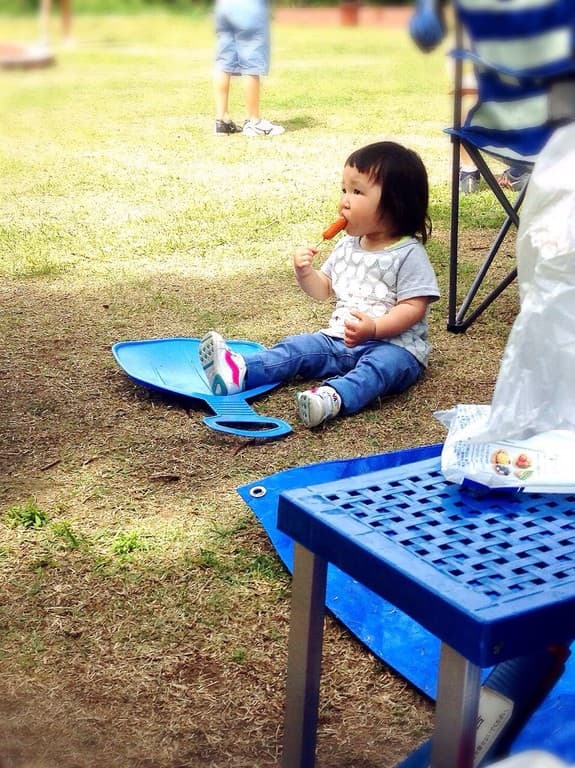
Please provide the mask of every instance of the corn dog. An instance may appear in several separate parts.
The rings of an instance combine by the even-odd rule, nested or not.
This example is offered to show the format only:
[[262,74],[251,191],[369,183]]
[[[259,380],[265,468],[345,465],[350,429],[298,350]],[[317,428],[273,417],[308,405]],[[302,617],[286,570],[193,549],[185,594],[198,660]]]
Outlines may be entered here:
[[347,224],[346,218],[340,215],[337,220],[336,220],[325,229],[322,234],[322,241],[315,247],[319,247],[324,240],[328,240],[333,238],[337,234],[344,229]]
[[330,226],[323,231],[322,236],[324,240],[332,239],[334,236],[344,229],[347,224],[346,218],[340,215],[337,220],[333,222]]

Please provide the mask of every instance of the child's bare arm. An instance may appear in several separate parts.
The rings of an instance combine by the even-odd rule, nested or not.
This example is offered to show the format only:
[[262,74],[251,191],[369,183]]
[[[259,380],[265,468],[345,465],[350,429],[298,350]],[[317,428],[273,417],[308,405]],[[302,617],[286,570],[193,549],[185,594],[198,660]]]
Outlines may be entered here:
[[424,317],[428,303],[428,297],[416,297],[399,302],[384,316],[376,319],[356,310],[352,311],[353,319],[345,321],[345,332],[344,341],[347,347],[353,347],[372,339],[382,339],[391,338],[399,335],[413,326]]
[[318,301],[322,301],[328,298],[332,294],[331,283],[329,277],[312,266],[313,258],[318,252],[316,248],[306,247],[297,250],[293,258],[294,269],[298,283],[302,290],[312,298]]

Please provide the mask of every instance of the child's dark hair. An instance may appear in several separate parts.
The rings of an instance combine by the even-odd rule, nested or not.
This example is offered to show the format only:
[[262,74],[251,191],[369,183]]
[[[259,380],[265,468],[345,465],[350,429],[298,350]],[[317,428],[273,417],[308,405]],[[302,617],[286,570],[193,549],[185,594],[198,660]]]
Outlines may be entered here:
[[419,238],[424,245],[431,234],[432,226],[428,213],[429,191],[427,172],[421,159],[417,153],[392,141],[383,141],[368,145],[353,152],[346,161],[346,166],[350,166],[367,175],[382,188],[379,210],[380,217],[386,221],[395,230],[389,234],[400,237],[407,235]]

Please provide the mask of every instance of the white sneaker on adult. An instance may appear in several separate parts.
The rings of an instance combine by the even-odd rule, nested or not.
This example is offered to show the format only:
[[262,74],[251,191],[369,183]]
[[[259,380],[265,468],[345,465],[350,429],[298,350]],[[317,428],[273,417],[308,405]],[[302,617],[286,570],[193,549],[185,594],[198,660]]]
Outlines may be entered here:
[[243,126],[242,133],[247,136],[275,136],[283,134],[285,132],[285,128],[281,125],[275,124],[264,118],[260,118],[258,121],[250,120],[246,120]]

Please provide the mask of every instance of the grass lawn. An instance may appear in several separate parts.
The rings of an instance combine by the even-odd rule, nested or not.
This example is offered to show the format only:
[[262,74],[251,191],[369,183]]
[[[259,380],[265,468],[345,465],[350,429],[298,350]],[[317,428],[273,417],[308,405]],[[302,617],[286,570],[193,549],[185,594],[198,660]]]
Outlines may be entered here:
[[[0,70],[1,145],[0,252],[0,430],[0,766],[159,768],[275,766],[280,750],[290,584],[265,536],[235,492],[236,486],[292,466],[442,441],[445,433],[432,412],[464,402],[489,402],[518,299],[513,287],[463,336],[446,333],[450,143],[441,129],[450,122],[449,78],[443,49],[425,57],[412,45],[404,29],[274,25],[272,70],[263,87],[264,114],[287,127],[283,136],[268,140],[214,136],[211,79],[213,40],[210,18],[158,15],[74,18],[74,45],[56,49],[57,65],[36,71]],[[287,438],[266,443],[223,436],[204,427],[201,411],[133,385],[116,366],[109,349],[118,340],[201,335],[208,329],[269,344],[288,334],[322,327],[330,307],[312,303],[295,285],[290,258],[297,245],[317,242],[336,212],[343,161],[355,147],[384,138],[400,141],[419,151],[430,174],[434,235],[428,247],[444,295],[430,314],[434,351],[429,372],[414,389],[312,433],[299,425],[294,408],[295,383],[276,389],[253,405],[258,411],[287,420],[295,429]],[[397,675],[370,656],[331,618],[327,624],[318,767],[388,768],[429,734],[432,706]],[[473,263],[477,246],[490,242],[498,216],[486,192],[462,200],[462,223],[471,244],[466,260]],[[0,18],[2,40],[35,40],[36,18]],[[240,83],[233,83],[233,116],[243,119]]]

